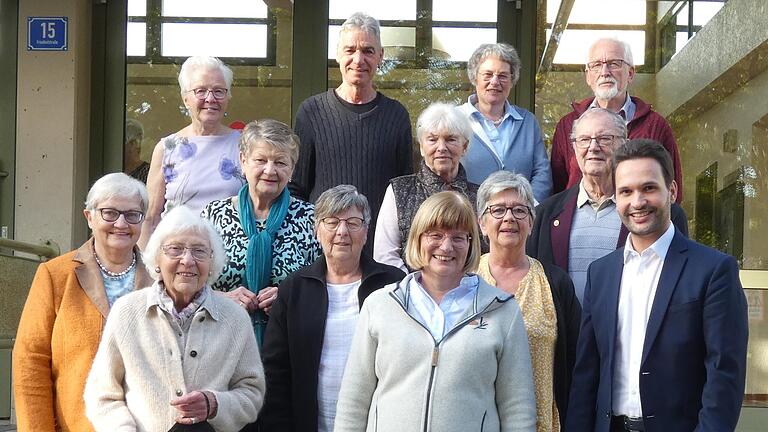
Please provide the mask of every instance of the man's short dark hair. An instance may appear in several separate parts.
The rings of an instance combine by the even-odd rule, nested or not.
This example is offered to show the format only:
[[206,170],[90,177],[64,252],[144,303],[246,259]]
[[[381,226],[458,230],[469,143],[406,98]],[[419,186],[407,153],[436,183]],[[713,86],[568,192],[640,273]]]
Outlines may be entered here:
[[613,155],[612,172],[615,181],[615,173],[617,165],[624,161],[645,158],[651,158],[658,162],[661,167],[666,186],[670,186],[674,178],[674,170],[672,160],[668,151],[657,141],[649,139],[634,139],[626,142],[614,151]]

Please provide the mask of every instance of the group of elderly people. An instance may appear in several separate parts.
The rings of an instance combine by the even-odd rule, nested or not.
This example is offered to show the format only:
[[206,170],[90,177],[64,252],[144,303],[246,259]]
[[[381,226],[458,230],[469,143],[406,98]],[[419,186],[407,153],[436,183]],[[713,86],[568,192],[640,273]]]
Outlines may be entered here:
[[[539,126],[531,113],[506,101],[520,74],[520,59],[509,44],[480,45],[468,63],[468,76],[476,91],[462,107],[436,102],[422,112],[415,126],[422,161],[412,175],[410,118],[402,105],[375,90],[372,79],[383,58],[378,21],[357,13],[342,25],[337,57],[342,74],[342,85],[305,101],[297,115],[296,132],[276,120],[256,120],[239,132],[222,124],[231,95],[232,71],[215,57],[191,57],[181,67],[178,84],[192,123],[156,144],[146,185],[121,173],[109,174],[92,184],[83,211],[93,236],[79,249],[40,265],[20,322],[14,354],[14,386],[19,431],[131,431],[202,430],[320,431],[423,430],[560,431],[565,419],[580,318],[580,303],[571,276],[582,290],[585,259],[595,259],[602,249],[573,265],[549,244],[555,241],[562,210],[547,199],[536,217],[537,204],[548,198],[553,184]],[[584,201],[601,212],[611,195],[610,150],[627,139],[626,125],[617,114],[597,107],[574,122],[573,145],[583,176]],[[605,230],[622,229],[614,209],[607,213]]]

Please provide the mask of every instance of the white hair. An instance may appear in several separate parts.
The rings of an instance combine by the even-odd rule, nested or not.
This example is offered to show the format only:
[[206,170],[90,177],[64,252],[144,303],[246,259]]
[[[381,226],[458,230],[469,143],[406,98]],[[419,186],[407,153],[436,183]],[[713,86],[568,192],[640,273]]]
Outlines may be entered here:
[[191,56],[182,65],[178,77],[178,81],[182,98],[187,91],[192,90],[190,87],[196,72],[199,70],[207,71],[214,70],[220,71],[225,81],[227,90],[227,98],[231,97],[231,88],[233,80],[233,72],[229,67],[216,57],[206,56]]
[[455,105],[441,102],[436,102],[429,105],[420,115],[416,123],[417,138],[420,143],[423,137],[430,133],[437,133],[445,131],[451,134],[455,134],[464,138],[466,142],[470,142],[473,134],[472,127],[467,116],[461,113]]
[[107,174],[97,180],[91,187],[86,197],[85,206],[86,210],[92,211],[96,209],[99,204],[112,198],[118,197],[123,198],[137,198],[140,202],[141,211],[146,211],[148,207],[148,196],[146,186],[140,181],[133,178],[122,172],[113,173]]
[[191,233],[199,234],[207,238],[210,244],[212,252],[212,258],[207,283],[209,285],[216,281],[221,273],[226,262],[226,257],[223,243],[219,234],[210,222],[196,214],[190,209],[184,206],[178,206],[169,211],[162,219],[149,239],[142,256],[145,265],[150,275],[156,280],[160,280],[161,274],[155,270],[158,266],[158,257],[161,252],[161,248],[167,238],[172,235]]
[[481,184],[477,193],[477,214],[483,217],[489,202],[495,194],[509,190],[515,192],[530,210],[532,220],[535,219],[535,200],[531,184],[525,176],[510,171],[500,170],[489,175]]
[[517,52],[513,46],[505,43],[495,43],[491,44],[481,44],[473,53],[467,62],[467,73],[469,81],[472,85],[476,85],[477,74],[479,66],[489,57],[494,57],[510,65],[511,76],[511,82],[512,86],[516,85],[520,77],[521,61]]
[[609,42],[617,44],[622,48],[624,55],[622,60],[629,64],[629,66],[634,66],[633,56],[630,44],[615,37],[604,37],[597,40],[591,44],[587,52],[585,64],[591,62],[590,54],[594,48],[597,44],[605,42]]
[[342,24],[339,33],[339,40],[337,45],[337,49],[339,48],[342,40],[341,34],[349,31],[358,30],[373,36],[376,40],[380,49],[382,45],[381,40],[381,34],[379,21],[375,18],[362,12],[355,12],[346,20]]

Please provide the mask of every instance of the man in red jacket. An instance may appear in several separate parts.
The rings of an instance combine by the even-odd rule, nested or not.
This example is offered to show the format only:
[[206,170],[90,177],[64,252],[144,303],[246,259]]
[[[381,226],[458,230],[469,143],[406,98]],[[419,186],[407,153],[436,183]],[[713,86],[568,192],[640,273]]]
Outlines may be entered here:
[[677,202],[682,201],[682,173],[678,148],[670,126],[663,117],[651,109],[650,105],[638,98],[629,96],[627,88],[634,78],[635,72],[631,49],[628,43],[612,38],[604,38],[596,41],[590,48],[585,69],[587,85],[592,89],[595,96],[572,104],[573,111],[562,117],[557,124],[552,143],[551,162],[551,169],[553,180],[553,195],[578,183],[581,178],[581,172],[577,163],[571,141],[571,133],[574,120],[591,107],[598,106],[618,113],[628,121],[628,139],[646,138],[658,141],[668,150],[672,159],[675,172],[675,180],[678,186]]

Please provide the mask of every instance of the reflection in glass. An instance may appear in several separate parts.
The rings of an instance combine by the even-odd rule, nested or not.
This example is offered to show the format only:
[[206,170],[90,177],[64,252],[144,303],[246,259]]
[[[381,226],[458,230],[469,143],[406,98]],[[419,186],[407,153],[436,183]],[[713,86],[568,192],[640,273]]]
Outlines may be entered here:
[[747,358],[747,369],[744,406],[768,407],[768,318],[766,314],[766,297],[768,290],[758,289],[745,289],[748,305],[749,331],[749,338]]
[[495,23],[497,19],[497,10],[498,8],[496,0],[476,0],[472,1],[462,0],[433,0],[433,13],[432,17],[434,21],[461,21],[490,22]]
[[379,20],[416,20],[416,0],[329,0],[329,19],[335,19],[346,20],[351,15],[356,12],[363,12]]
[[162,28],[162,44],[161,55],[168,57],[185,57],[195,55],[214,55],[220,57],[266,58],[267,25],[261,24],[211,24],[189,23],[163,23]]
[[163,16],[182,17],[219,17],[242,18],[267,18],[267,6],[263,1],[247,0],[230,0],[220,1],[198,0],[163,0],[162,12]]
[[433,50],[437,57],[441,51],[447,55],[447,59],[453,61],[467,61],[476,48],[481,44],[486,43],[495,43],[497,39],[497,29],[436,27],[432,29],[432,36]]

